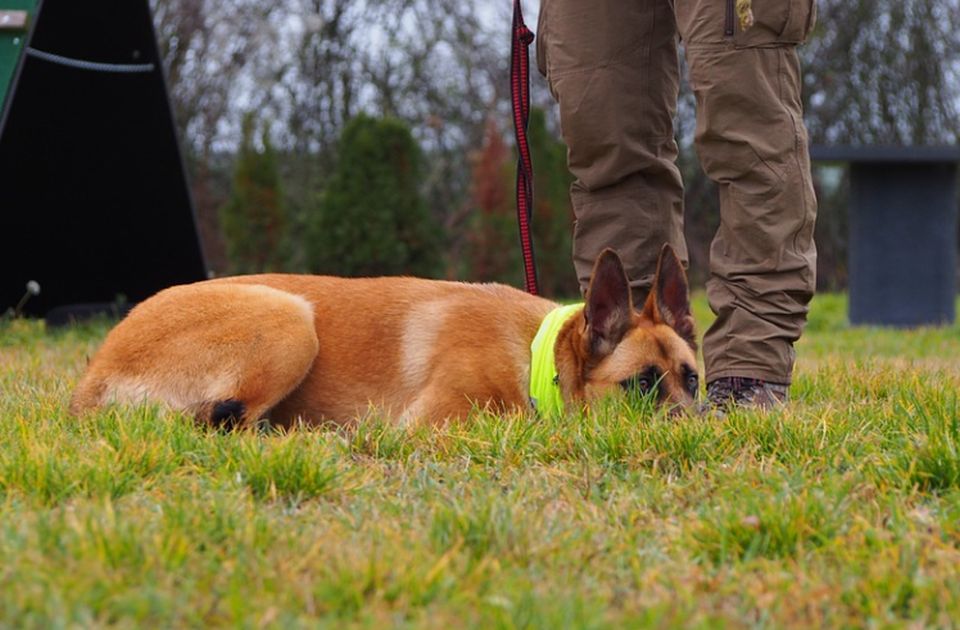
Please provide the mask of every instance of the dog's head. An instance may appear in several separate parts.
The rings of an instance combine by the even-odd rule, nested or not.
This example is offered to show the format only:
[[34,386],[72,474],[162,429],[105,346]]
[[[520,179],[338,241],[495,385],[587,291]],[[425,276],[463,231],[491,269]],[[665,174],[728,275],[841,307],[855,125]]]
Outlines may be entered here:
[[645,303],[639,311],[634,309],[629,283],[620,258],[613,250],[608,249],[602,252],[595,264],[582,317],[562,331],[556,347],[556,358],[561,390],[568,400],[590,401],[618,392],[653,396],[657,403],[677,410],[691,406],[696,399],[699,385],[696,358],[696,334],[690,309],[687,279],[681,263],[671,246],[665,245],[660,253],[655,280]]

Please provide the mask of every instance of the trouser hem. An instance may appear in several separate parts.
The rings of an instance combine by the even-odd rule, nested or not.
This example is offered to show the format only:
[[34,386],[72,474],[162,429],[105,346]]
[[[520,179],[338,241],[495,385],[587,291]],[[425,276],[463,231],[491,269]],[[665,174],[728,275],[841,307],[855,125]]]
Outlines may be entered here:
[[730,368],[711,372],[706,379],[708,384],[722,378],[747,378],[761,380],[769,383],[790,386],[792,382],[792,373],[785,375],[781,372],[763,369],[751,368]]

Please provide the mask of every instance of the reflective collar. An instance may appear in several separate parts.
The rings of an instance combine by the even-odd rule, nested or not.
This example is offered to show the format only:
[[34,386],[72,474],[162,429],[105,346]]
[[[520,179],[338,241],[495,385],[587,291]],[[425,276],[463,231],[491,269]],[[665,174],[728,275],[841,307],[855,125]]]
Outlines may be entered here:
[[564,404],[561,394],[555,360],[555,346],[559,332],[566,321],[583,310],[584,305],[580,303],[555,308],[543,320],[531,344],[531,361],[529,395],[531,403],[538,413],[544,416],[560,416],[564,410]]

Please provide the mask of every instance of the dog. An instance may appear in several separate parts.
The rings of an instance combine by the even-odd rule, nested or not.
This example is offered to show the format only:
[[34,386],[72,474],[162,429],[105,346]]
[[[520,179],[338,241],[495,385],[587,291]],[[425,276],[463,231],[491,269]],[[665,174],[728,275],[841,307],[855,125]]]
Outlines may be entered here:
[[[165,289],[134,308],[108,335],[88,365],[72,397],[69,411],[78,416],[107,404],[158,402],[220,428],[252,427],[267,419],[274,425],[348,423],[375,408],[392,422],[440,422],[463,419],[478,408],[496,412],[528,411],[548,415],[586,407],[602,397],[635,392],[652,396],[661,405],[680,410],[694,405],[698,390],[695,333],[684,270],[672,247],[665,245],[660,254],[655,279],[643,307],[635,310],[623,264],[614,250],[604,250],[595,262],[584,304],[565,307],[504,285],[463,283],[402,277],[352,279],[311,275],[269,274],[219,278]],[[531,346],[539,335],[539,349],[532,358]]]

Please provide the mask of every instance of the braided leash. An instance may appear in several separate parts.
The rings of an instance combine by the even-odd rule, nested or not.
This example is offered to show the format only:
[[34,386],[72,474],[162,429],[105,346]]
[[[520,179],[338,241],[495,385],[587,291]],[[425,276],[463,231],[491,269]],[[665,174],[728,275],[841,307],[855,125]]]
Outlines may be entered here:
[[527,28],[523,20],[520,0],[514,0],[511,54],[511,92],[516,142],[519,155],[517,167],[516,197],[520,242],[523,259],[526,292],[537,296],[539,292],[531,229],[533,206],[533,167],[527,135],[530,102],[529,85],[529,52],[528,48],[534,37],[533,33]]

